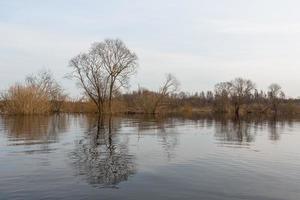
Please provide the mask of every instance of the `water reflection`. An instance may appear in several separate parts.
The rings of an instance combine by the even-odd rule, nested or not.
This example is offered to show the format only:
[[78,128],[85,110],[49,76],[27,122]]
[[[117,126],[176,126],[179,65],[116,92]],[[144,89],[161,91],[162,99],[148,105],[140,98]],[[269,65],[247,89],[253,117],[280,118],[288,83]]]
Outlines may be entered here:
[[[78,116],[60,115],[55,115],[51,116],[10,116],[0,117],[0,129],[2,129],[0,137],[4,135],[8,143],[3,145],[6,151],[6,145],[12,147],[9,151],[15,154],[15,152],[31,154],[55,152],[65,160],[65,152],[67,150],[68,160],[76,176],[81,178],[91,185],[99,187],[104,187],[117,188],[119,183],[125,181],[137,172],[136,156],[137,152],[131,147],[146,137],[156,140],[152,145],[158,145],[156,149],[168,163],[179,155],[180,141],[186,134],[196,133],[193,137],[208,132],[213,134],[213,145],[220,144],[226,147],[248,147],[254,142],[258,134],[267,132],[268,136],[267,139],[273,141],[280,141],[282,133],[293,127],[295,119],[261,118],[256,117],[252,118],[237,119],[233,119],[222,116],[171,117],[167,117],[157,118],[141,116],[128,117],[100,118],[94,116],[82,115]],[[61,146],[52,144],[60,144],[59,137],[67,131],[69,135],[64,140]],[[130,142],[130,138],[135,140]],[[70,145],[65,147],[65,144]]]
[[[280,134],[285,130],[287,126],[291,128],[295,119],[287,119],[250,117],[241,119],[232,119],[225,116],[210,116],[174,117],[156,118],[143,116],[139,117],[128,118],[117,117],[100,121],[94,116],[72,116],[71,119],[77,119],[74,123],[86,128],[86,133],[81,142],[90,140],[90,145],[94,148],[98,146],[106,146],[108,151],[113,152],[116,145],[120,145],[118,140],[119,138],[117,135],[120,130],[127,127],[135,127],[137,132],[138,137],[155,134],[170,159],[173,155],[172,154],[179,142],[178,137],[181,133],[176,128],[186,124],[190,124],[198,128],[204,127],[213,129],[215,138],[219,143],[228,144],[247,145],[255,141],[256,135],[258,131],[267,130],[269,134],[269,139],[273,141],[280,140]],[[56,142],[60,134],[67,131],[71,125],[72,121],[68,115],[57,115],[49,116],[3,116],[1,120],[3,132],[5,132],[10,145],[21,145],[44,144]],[[127,143],[125,142],[122,147]]]
[[128,138],[121,140],[118,137],[118,131],[120,127],[120,121],[117,119],[113,120],[112,118],[105,119],[97,117],[87,117],[87,130],[83,138],[76,142],[75,149],[70,155],[72,162],[72,164],[76,171],[76,175],[84,177],[88,183],[98,187],[105,187],[116,188],[118,183],[125,181],[136,172],[135,161],[134,156],[129,153],[128,146]]
[[293,121],[298,119],[290,119],[286,118],[282,119],[274,118],[275,117],[265,118],[253,117],[251,118],[237,119],[219,118],[215,118],[215,136],[218,141],[222,141],[225,144],[248,145],[252,142],[254,142],[258,131],[267,131],[269,134],[269,139],[273,141],[280,140],[280,134],[282,134],[287,126],[291,128],[293,127]]
[[54,115],[50,116],[46,115],[44,116],[6,116],[2,118],[2,123],[10,145],[25,145],[46,144],[56,142],[59,134],[68,130],[70,124],[68,120],[68,116],[64,115]]
[[218,141],[223,141],[223,143],[238,144],[243,144],[248,143],[254,141],[255,137],[256,131],[251,130],[251,125],[248,121],[234,120],[223,119],[223,120],[217,122],[215,129],[215,136]]
[[271,141],[276,141],[280,140],[280,135],[286,130],[286,126],[292,128],[293,124],[299,119],[293,118],[277,118],[265,116],[249,116],[245,118],[232,118],[225,116],[220,116],[217,115],[213,116],[192,116],[186,117],[178,116],[174,117],[158,118],[144,117],[133,120],[130,126],[136,126],[140,137],[147,135],[156,135],[158,138],[169,161],[176,156],[174,151],[179,143],[179,136],[185,132],[183,132],[176,129],[178,127],[184,127],[191,126],[200,130],[204,128],[213,130],[214,136],[217,144],[221,144],[225,147],[249,147],[255,140],[258,133],[263,132],[267,132]]
[[278,122],[276,118],[273,118],[275,119],[269,121],[268,126],[270,134],[269,135],[270,140],[276,141],[280,139],[280,132],[278,130],[279,128],[282,129],[284,128],[284,123],[280,123],[280,125],[278,128]]
[[[225,197],[239,199],[287,199],[299,199],[299,191],[300,180],[297,175],[300,169],[298,147],[300,122],[296,119],[264,118],[250,117],[237,120],[221,116],[196,116],[186,117],[176,116],[159,118],[136,116],[117,117],[104,119],[85,115],[56,115],[54,116],[25,116],[21,117],[13,116],[0,116],[0,199],[37,199],[41,198],[58,199],[95,199],[99,198],[106,199],[177,199],[221,199]],[[117,191],[105,188],[123,188]]]
[[134,126],[136,123],[138,135],[141,137],[148,135],[153,135],[157,136],[157,138],[165,154],[168,161],[170,161],[176,156],[175,153],[176,146],[179,145],[179,137],[180,133],[176,128],[176,127],[185,122],[181,119],[179,118],[173,118],[155,117],[143,116],[132,121],[131,126]]

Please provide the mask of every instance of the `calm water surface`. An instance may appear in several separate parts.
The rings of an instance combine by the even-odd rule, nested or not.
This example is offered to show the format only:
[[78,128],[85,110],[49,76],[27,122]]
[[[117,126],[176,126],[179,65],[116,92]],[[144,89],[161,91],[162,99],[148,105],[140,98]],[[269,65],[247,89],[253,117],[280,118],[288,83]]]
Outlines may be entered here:
[[96,116],[74,115],[55,116],[15,117],[0,116],[0,199],[133,199],[251,199],[255,200],[282,199],[300,200],[300,120],[275,120],[251,119],[238,121],[220,118],[185,118],[173,117],[161,119],[134,117],[116,117],[111,119],[99,120]]

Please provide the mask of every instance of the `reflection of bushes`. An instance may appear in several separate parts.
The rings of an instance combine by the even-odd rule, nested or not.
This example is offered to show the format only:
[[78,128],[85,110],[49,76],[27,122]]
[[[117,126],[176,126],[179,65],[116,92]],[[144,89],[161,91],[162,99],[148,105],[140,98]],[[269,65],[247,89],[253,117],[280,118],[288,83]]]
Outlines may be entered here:
[[13,138],[22,138],[28,140],[51,139],[55,139],[59,133],[66,130],[69,125],[67,119],[66,115],[56,115],[50,116],[44,115],[46,116],[7,116],[3,118],[4,125],[9,135]]

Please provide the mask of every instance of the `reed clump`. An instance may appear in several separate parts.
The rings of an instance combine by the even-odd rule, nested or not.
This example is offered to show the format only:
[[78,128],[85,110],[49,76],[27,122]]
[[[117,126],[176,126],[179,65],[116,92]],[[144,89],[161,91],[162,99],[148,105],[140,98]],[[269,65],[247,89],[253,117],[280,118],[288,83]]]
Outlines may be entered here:
[[8,89],[8,91],[2,96],[4,96],[3,105],[3,111],[4,113],[13,114],[36,114],[49,113],[50,111],[51,106],[49,101],[47,95],[37,88],[35,87],[24,85],[16,84],[12,86]]
[[13,85],[6,91],[2,93],[0,97],[1,101],[0,110],[1,108],[1,113],[10,114],[32,115],[33,114],[47,114],[51,112],[60,112],[66,99],[67,95],[65,95],[61,86],[57,83],[53,77],[51,72],[47,71],[41,71],[36,75],[31,75],[27,77],[24,83],[17,83]]

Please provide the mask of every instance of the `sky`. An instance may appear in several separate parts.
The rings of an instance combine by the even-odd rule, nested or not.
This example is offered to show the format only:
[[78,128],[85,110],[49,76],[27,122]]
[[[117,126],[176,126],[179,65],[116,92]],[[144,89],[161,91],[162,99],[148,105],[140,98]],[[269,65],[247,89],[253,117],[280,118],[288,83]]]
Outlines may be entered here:
[[109,38],[113,39],[118,38],[124,41],[128,47],[138,55],[139,61],[138,73],[131,78],[131,90],[136,89],[140,86],[155,90],[164,79],[165,73],[173,73],[181,83],[180,90],[190,92],[195,92],[205,90],[213,90],[216,83],[230,80],[236,77],[248,78],[254,81],[258,89],[267,90],[268,85],[275,82],[281,85],[288,97],[300,97],[300,1],[294,0],[146,0],[116,0],[112,1],[92,0],[0,0],[0,90],[4,90],[14,83],[23,81],[26,75],[36,73],[42,69],[49,69],[72,97],[80,95],[81,91],[76,85],[74,80],[65,79],[66,74],[71,73],[71,68],[67,66],[70,59],[80,53],[87,51],[93,42],[99,42]]

